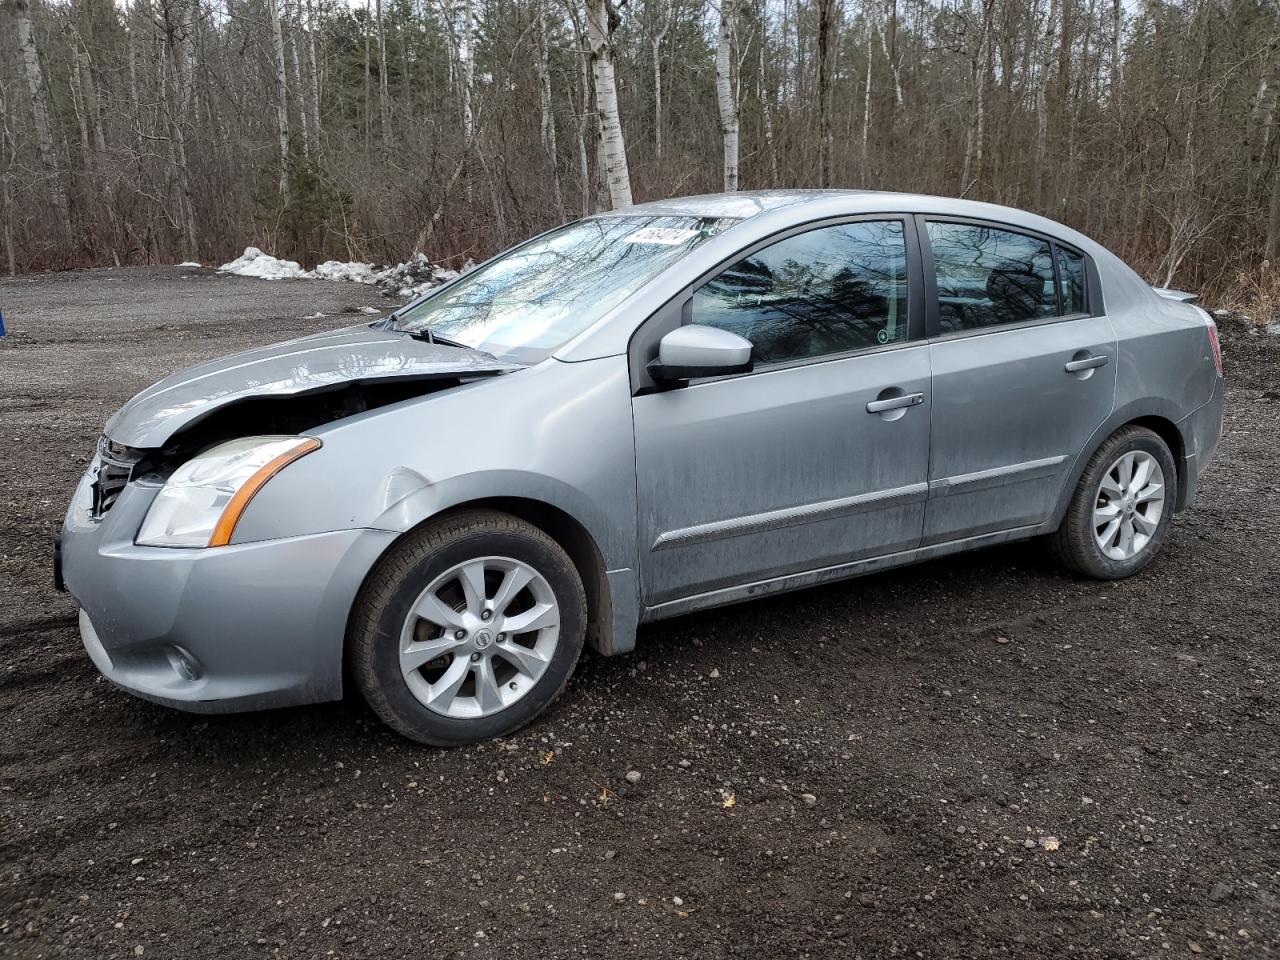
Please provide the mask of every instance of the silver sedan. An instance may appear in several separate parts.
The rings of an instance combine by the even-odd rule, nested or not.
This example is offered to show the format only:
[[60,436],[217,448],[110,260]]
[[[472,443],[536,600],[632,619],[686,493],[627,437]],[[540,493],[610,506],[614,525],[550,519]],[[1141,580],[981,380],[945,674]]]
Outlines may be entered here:
[[98,670],[123,689],[161,704],[193,711],[232,711],[339,699],[346,677],[394,730],[427,744],[460,744],[512,732],[542,712],[565,686],[585,643],[606,655],[630,652],[642,623],[1013,540],[1041,537],[1073,572],[1103,580],[1134,575],[1156,556],[1174,513],[1189,507],[1221,434],[1223,383],[1216,327],[1188,295],[1154,290],[1113,254],[1070,228],[1015,209],[924,196],[861,192],[767,192],[674,199],[580,220],[519,245],[377,322],[243,353],[177,374],[140,393],[111,418],[65,517],[56,573],[79,602],[82,639]]

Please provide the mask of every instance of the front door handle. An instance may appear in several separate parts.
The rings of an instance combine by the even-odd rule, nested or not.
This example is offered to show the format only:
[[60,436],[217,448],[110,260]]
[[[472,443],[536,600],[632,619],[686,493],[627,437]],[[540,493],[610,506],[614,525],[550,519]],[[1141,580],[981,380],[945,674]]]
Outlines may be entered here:
[[1109,359],[1107,355],[1096,355],[1083,358],[1075,359],[1067,362],[1064,367],[1065,371],[1069,373],[1074,373],[1082,371],[1101,367],[1107,364]]
[[913,393],[867,402],[866,409],[869,414],[877,414],[897,409],[918,405],[924,402],[924,393]]

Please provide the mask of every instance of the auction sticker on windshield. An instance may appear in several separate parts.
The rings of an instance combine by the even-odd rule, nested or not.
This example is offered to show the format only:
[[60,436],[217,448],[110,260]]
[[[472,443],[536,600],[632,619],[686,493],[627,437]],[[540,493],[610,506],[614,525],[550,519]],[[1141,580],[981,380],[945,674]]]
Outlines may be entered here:
[[621,238],[623,242],[668,245],[678,245],[698,236],[700,231],[693,229],[651,227],[643,228],[628,236]]

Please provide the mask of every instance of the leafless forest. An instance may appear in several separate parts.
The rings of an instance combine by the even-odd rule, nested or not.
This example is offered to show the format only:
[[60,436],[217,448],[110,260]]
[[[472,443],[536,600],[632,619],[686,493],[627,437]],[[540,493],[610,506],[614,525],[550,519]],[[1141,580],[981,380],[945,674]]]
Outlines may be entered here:
[[1149,278],[1272,308],[1280,238],[1280,4],[1272,0],[591,0],[5,0],[0,16],[1,240],[10,273],[67,266],[229,259],[249,242],[294,259],[399,260],[416,249],[445,262],[480,257],[548,225],[598,209],[669,195],[726,189],[833,185],[962,195],[1030,208],[1076,226],[1117,250]]

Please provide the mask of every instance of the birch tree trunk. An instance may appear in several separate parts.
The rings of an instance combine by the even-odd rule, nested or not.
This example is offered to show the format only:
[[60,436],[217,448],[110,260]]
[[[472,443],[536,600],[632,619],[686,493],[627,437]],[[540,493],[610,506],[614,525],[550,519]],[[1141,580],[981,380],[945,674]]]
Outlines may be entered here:
[[389,81],[387,66],[386,47],[382,5],[381,0],[376,0],[375,6],[379,69],[379,108],[381,135],[384,146],[390,144],[392,140],[392,133],[390,115]]
[[50,189],[55,205],[58,209],[65,233],[70,234],[70,225],[67,198],[49,116],[48,98],[27,0],[12,0],[12,11],[16,21],[18,50],[29,90],[40,158],[49,179]]
[[[758,51],[757,94],[762,116],[763,130],[770,166],[770,187],[776,187],[779,182],[779,169],[773,122],[774,105],[772,96],[768,92],[766,77],[766,45],[767,33],[762,33]],[[761,0],[760,15],[763,23],[767,0]]]
[[738,190],[739,170],[739,105],[734,82],[737,64],[734,20],[736,9],[735,0],[720,0],[719,40],[716,53],[716,88],[723,143],[723,182],[725,192],[734,192]]
[[171,154],[177,180],[179,220],[182,228],[188,258],[199,257],[198,240],[190,175],[187,157],[185,122],[193,90],[194,56],[194,42],[190,34],[193,26],[189,11],[182,5],[176,4],[165,9],[166,23],[166,43],[169,55],[173,106],[168,110]]
[[661,53],[662,36],[658,35],[653,37],[651,41],[654,102],[654,135],[655,159],[661,161],[663,153],[663,126],[664,122],[663,113]]
[[303,155],[305,159],[309,160],[311,155],[311,144],[310,125],[306,102],[306,89],[303,85],[301,69],[301,54],[299,50],[297,33],[293,23],[291,25],[289,42],[290,64],[293,75],[295,94],[295,101],[298,106],[298,122],[302,141]]
[[475,120],[473,108],[474,86],[474,15],[473,0],[463,0],[463,30],[459,45],[459,57],[461,69],[462,95],[462,106],[465,146],[470,149],[475,133]]
[[581,97],[576,128],[581,194],[581,216],[586,217],[591,213],[591,192],[589,155],[586,144],[588,123],[590,115],[591,86],[590,77],[590,56],[585,47],[585,38],[579,37],[584,44],[580,63],[580,85]]
[[901,107],[904,100],[901,78],[901,67],[896,55],[896,2],[889,17],[889,34],[893,39],[886,37],[886,31],[880,28],[877,22],[877,31],[882,51],[891,68],[891,72],[894,82],[894,107]]
[[586,0],[587,35],[591,59],[598,120],[598,134],[609,199],[613,210],[632,205],[632,195],[623,134],[620,120],[613,57],[612,38],[613,26],[608,0]]
[[276,77],[276,105],[280,163],[279,193],[287,207],[290,197],[289,164],[289,121],[287,93],[285,54],[280,13],[280,0],[268,0],[269,14],[271,21]]
[[366,0],[366,4],[364,28],[364,56],[363,89],[364,111],[364,150],[367,159],[370,153],[371,145],[372,116],[371,111],[371,28],[372,13],[370,0]]
[[1121,40],[1123,28],[1123,15],[1122,0],[1113,0],[1110,45],[1109,98],[1113,100],[1118,96],[1121,80]]
[[317,155],[320,153],[321,125],[320,118],[320,99],[314,25],[314,14],[311,0],[306,0],[306,31],[308,50],[308,82],[310,90],[310,104],[312,128],[315,135]]
[[652,61],[654,109],[654,136],[655,160],[662,162],[664,143],[663,77],[661,61],[661,47],[670,29],[675,13],[674,4],[675,0],[671,0],[671,4],[663,11],[661,28],[655,31],[650,41]]
[[986,85],[990,52],[992,16],[996,0],[980,0],[982,19],[979,44],[976,54],[971,57],[972,110],[966,141],[966,150],[960,184],[960,194],[963,198],[983,176],[983,155],[985,136]]
[[861,136],[861,161],[864,180],[869,180],[869,156],[868,152],[872,91],[873,39],[875,27],[873,18],[869,11],[866,18],[867,41],[866,46],[866,69],[863,112],[863,122]]
[[559,171],[553,96],[549,59],[548,39],[546,25],[546,8],[540,4],[537,12],[538,20],[538,73],[540,84],[540,105],[541,109],[540,130],[540,137],[543,148],[547,156],[552,176],[554,201],[557,215],[563,215],[564,205],[561,182]]

